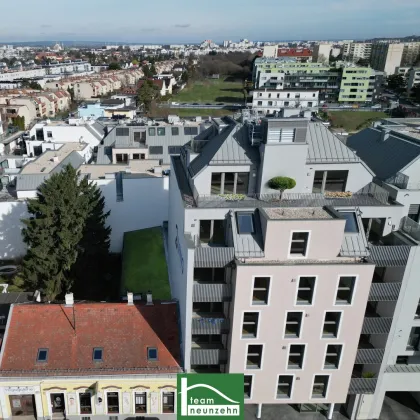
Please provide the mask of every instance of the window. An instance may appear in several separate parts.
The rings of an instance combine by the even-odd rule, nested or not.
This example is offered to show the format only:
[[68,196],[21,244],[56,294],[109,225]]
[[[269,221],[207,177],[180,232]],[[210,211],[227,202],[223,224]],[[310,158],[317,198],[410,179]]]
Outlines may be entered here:
[[93,351],[93,361],[98,362],[102,362],[103,360],[103,349],[101,348],[94,348]]
[[297,257],[305,257],[307,253],[308,242],[309,238],[309,232],[293,232],[292,235],[291,243],[290,248],[290,256]]
[[86,393],[80,393],[79,395],[80,409],[80,413],[83,414],[92,414],[91,398],[91,394],[88,392]]
[[150,127],[148,130],[149,137],[150,136],[155,136],[156,134],[156,128],[154,128]]
[[329,376],[325,375],[315,375],[314,382],[312,390],[312,398],[325,398],[327,394],[328,385],[329,381]]
[[178,136],[179,134],[179,127],[171,127],[171,132],[172,136]]
[[339,327],[341,318],[341,312],[326,312],[325,316],[324,321],[322,336],[324,338],[337,338],[338,336]]
[[119,413],[119,397],[118,392],[108,392],[107,395],[107,401],[108,413]]
[[356,215],[354,212],[340,212],[340,216],[346,220],[345,226],[345,230],[343,230],[347,233],[359,233],[359,230]]
[[149,361],[157,361],[158,359],[158,352],[157,348],[153,347],[148,347],[147,350],[147,357]]
[[179,155],[181,152],[181,147],[183,146],[168,146],[168,154],[173,155],[171,154]]
[[407,365],[409,361],[409,357],[407,356],[397,356],[396,363],[397,364],[403,364]]
[[225,278],[225,268],[218,268],[214,267],[210,268],[199,268],[195,267],[194,270],[194,281],[200,283],[226,283]]
[[246,369],[260,369],[261,367],[262,358],[263,346],[261,345],[249,345],[248,348],[246,364]]
[[244,315],[243,319],[242,334],[242,338],[255,338],[257,337],[258,327],[259,313],[257,312],[245,312]]
[[161,127],[158,127],[157,130],[157,135],[160,136],[165,136],[165,128]]
[[420,318],[420,298],[417,304],[416,310],[414,318],[416,319]]
[[228,194],[247,194],[248,190],[249,178],[249,173],[234,173],[212,173],[211,188],[211,195]]
[[346,186],[348,174],[348,171],[315,171],[314,181],[313,188],[313,193],[318,193],[326,191],[339,192],[343,192],[346,190]]
[[353,295],[356,279],[356,277],[352,276],[344,276],[340,277],[337,291],[335,304],[352,304]]
[[220,245],[225,245],[225,220],[200,220],[200,242],[205,244]]
[[139,393],[135,393],[135,413],[147,413],[147,394],[146,392],[143,392]]
[[262,106],[262,101],[257,101],[257,105],[260,106]]
[[37,360],[37,362],[47,362],[48,358],[48,349],[40,348],[42,349],[38,349]]
[[125,127],[117,127],[115,132],[116,136],[129,136],[129,128]]
[[407,345],[407,350],[413,350],[417,351],[419,350],[420,336],[420,327],[413,327],[411,330]]
[[289,106],[289,101],[285,101],[284,103],[284,107],[285,105],[286,107]]
[[288,364],[288,369],[302,369],[303,365],[305,350],[305,345],[299,345],[291,345],[289,349]]
[[163,153],[163,146],[149,146],[149,154],[154,155],[162,155]]
[[197,135],[198,133],[198,128],[196,127],[184,127],[184,135]]
[[163,392],[163,413],[174,413],[175,403],[175,393],[173,392]]
[[252,305],[268,305],[269,290],[270,282],[270,277],[255,277],[254,282],[252,300]]
[[252,384],[253,376],[251,375],[244,375],[244,397],[245,399],[249,399],[251,398],[252,388]]
[[268,101],[268,106],[272,106],[273,105],[273,101]]
[[237,218],[237,223],[238,233],[241,234],[251,234],[255,232],[254,228],[253,215],[252,213],[238,213],[236,214]]
[[342,345],[336,345],[332,344],[327,346],[326,354],[325,359],[324,365],[324,369],[338,369],[340,362],[341,355],[342,351]]
[[277,399],[288,399],[291,397],[293,381],[293,376],[289,375],[280,375],[278,379],[277,390]]
[[286,317],[285,334],[284,333],[285,338],[299,338],[301,334],[301,330],[303,313],[301,312],[288,312]]
[[47,136],[48,138],[52,138],[53,136],[51,131],[47,131]]
[[316,278],[314,277],[300,277],[299,280],[297,298],[296,305],[308,305],[312,304],[314,295],[315,284]]

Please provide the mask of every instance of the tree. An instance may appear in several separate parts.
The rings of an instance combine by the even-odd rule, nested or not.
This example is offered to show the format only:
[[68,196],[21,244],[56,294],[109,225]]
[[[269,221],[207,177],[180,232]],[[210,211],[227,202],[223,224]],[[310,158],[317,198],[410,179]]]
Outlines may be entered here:
[[387,84],[389,88],[394,90],[399,93],[405,92],[407,83],[405,78],[401,75],[397,74],[393,75],[388,76],[387,80]]
[[152,80],[144,80],[144,81],[138,90],[137,99],[138,105],[142,104],[146,112],[150,111],[151,106],[152,102],[156,100],[159,96],[159,87],[154,84]]
[[151,76],[155,76],[157,73],[157,71],[154,63],[152,63],[150,67]]
[[75,98],[74,88],[70,88],[70,85],[67,90],[70,94],[71,98],[71,102],[73,102]]
[[[103,199],[96,185],[90,185],[85,177],[81,182],[77,172],[71,165],[67,165],[61,172],[54,174],[37,189],[37,198],[28,200],[29,219],[22,220],[25,226],[22,232],[24,241],[28,246],[28,251],[23,262],[23,275],[26,282],[32,289],[41,289],[49,301],[54,300],[60,294],[71,290],[74,280],[75,264],[86,260],[87,256],[98,254],[102,256],[101,262],[105,256],[105,252],[109,245],[109,230],[104,225],[109,213],[104,213]],[[85,282],[89,277],[83,277]]]
[[41,85],[37,82],[26,79],[21,82],[21,87],[26,88],[28,88],[36,90],[42,90],[42,89]]
[[117,62],[111,62],[108,67],[108,70],[121,70],[121,67],[119,63]]
[[416,101],[420,101],[420,85],[415,85],[411,90],[411,97],[413,97]]
[[25,117],[23,116],[17,116],[13,118],[12,119],[12,124],[17,127],[18,127],[20,131],[24,131],[26,127],[25,126]]
[[282,193],[287,189],[291,189],[295,187],[296,183],[296,181],[292,178],[278,176],[280,177],[275,177],[269,180],[268,185],[271,189],[279,190],[280,192],[280,196],[282,196]]
[[152,74],[151,70],[148,65],[143,65],[142,67],[143,73],[146,78],[149,78],[153,76],[153,72]]

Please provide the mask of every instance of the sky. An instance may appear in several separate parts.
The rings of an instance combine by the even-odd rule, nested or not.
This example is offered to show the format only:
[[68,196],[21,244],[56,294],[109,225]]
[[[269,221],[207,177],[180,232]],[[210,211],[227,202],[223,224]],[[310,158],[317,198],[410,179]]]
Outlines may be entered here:
[[420,0],[266,0],[262,1],[252,0],[161,0],[157,1],[131,0],[120,1],[112,0],[25,0],[11,1],[1,0],[0,12],[2,16],[0,28],[0,42],[35,41],[107,41],[149,43],[193,43],[208,39],[218,42],[246,38],[252,40],[297,40],[362,39],[377,37],[401,37],[415,34],[420,35]]

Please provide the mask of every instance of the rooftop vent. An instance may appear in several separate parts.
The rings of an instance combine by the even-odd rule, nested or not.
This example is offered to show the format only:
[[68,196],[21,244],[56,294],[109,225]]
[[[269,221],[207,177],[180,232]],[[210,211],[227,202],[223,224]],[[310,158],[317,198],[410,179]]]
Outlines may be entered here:
[[68,307],[72,307],[74,303],[74,298],[73,293],[67,293],[65,296],[65,305]]

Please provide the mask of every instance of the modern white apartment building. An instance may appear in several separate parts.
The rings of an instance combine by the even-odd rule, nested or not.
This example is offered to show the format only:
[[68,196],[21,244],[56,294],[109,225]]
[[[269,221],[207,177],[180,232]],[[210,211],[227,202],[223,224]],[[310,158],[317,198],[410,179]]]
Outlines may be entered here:
[[403,56],[404,44],[400,43],[392,43],[378,42],[372,44],[372,50],[371,57],[370,61],[373,68],[380,71],[384,71],[388,76],[395,74],[397,67],[401,67],[402,58]]
[[348,42],[343,44],[342,49],[343,58],[348,61],[356,62],[360,59],[369,60],[371,56],[372,48],[372,43],[352,42]]
[[260,115],[272,114],[279,111],[284,108],[297,108],[300,110],[308,110],[315,111],[318,109],[319,101],[318,96],[320,91],[313,89],[301,90],[297,89],[293,90],[257,89],[252,92],[252,109],[256,111]]
[[[413,330],[420,290],[413,271],[420,262],[415,234],[418,224],[410,218],[415,210],[418,218],[420,196],[409,194],[384,181],[382,186],[371,182],[378,165],[391,172],[397,168],[396,152],[388,152],[390,161],[381,161],[365,147],[373,162],[371,167],[342,143],[321,124],[302,118],[270,118],[239,124],[228,118],[218,120],[181,150],[181,156],[172,158],[168,232],[169,266],[172,291],[180,303],[182,346],[186,370],[198,372],[233,372],[245,374],[245,395],[247,404],[256,404],[257,418],[264,404],[296,405],[301,409],[325,410],[329,419],[342,406],[352,418],[377,419],[387,390],[391,390],[393,379],[382,380],[384,369],[395,375],[404,372],[398,390],[413,391],[420,387],[418,377],[413,369],[395,366],[396,361],[387,355],[394,342],[387,342],[388,333],[395,331],[404,356],[415,356],[419,345],[418,330]],[[291,176],[297,183],[293,190],[280,193],[269,188],[269,180],[276,176]],[[374,128],[373,143],[397,147],[385,127]],[[396,307],[404,307],[413,321],[402,326],[408,315],[400,316]],[[420,154],[420,143],[416,157],[409,154],[414,162]],[[402,220],[407,228],[398,229]]]

